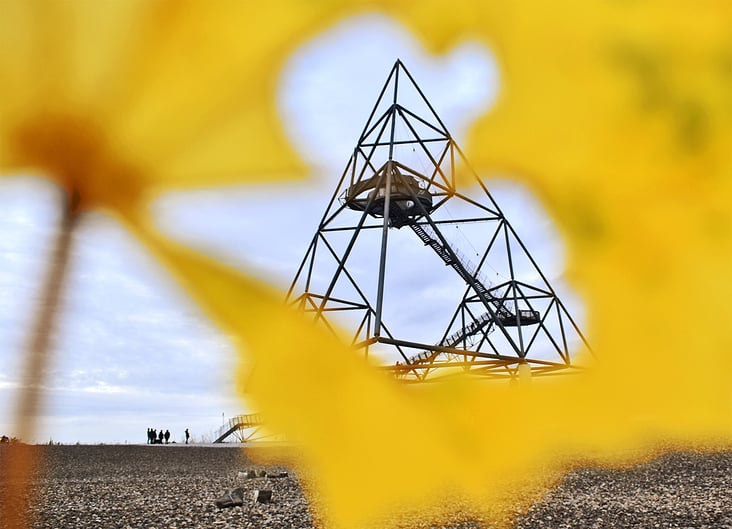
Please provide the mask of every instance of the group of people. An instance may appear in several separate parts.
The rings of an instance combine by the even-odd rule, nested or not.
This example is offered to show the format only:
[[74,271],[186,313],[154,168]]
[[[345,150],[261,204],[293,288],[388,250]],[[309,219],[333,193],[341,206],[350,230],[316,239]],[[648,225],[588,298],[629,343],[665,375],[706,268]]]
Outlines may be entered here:
[[[170,431],[166,429],[164,432],[162,429],[159,432],[155,429],[151,428],[147,428],[147,444],[168,444],[171,436]],[[189,444],[190,434],[188,428],[185,428],[185,444]]]

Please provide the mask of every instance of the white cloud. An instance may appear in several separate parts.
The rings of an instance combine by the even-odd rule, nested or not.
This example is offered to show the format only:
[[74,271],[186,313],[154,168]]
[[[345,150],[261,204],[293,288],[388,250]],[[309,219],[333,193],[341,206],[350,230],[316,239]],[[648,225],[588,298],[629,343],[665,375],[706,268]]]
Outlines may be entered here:
[[[204,316],[167,273],[121,225],[103,213],[85,214],[75,231],[70,265],[54,336],[49,374],[44,391],[48,416],[37,439],[45,439],[50,425],[70,419],[79,430],[53,430],[53,438],[64,442],[109,440],[105,436],[87,438],[78,432],[94,430],[83,426],[83,420],[115,424],[117,417],[137,406],[137,422],[144,424],[163,416],[192,424],[202,412],[213,425],[222,410],[231,415],[242,412],[243,404],[234,398],[233,381],[235,358],[232,345]],[[0,256],[13,258],[0,259],[0,373],[0,432],[13,435],[11,420],[19,380],[26,337],[40,292],[56,225],[55,206],[58,196],[53,185],[38,180],[7,178],[0,189],[0,230],[4,235],[0,243]],[[131,437],[129,433],[119,430],[108,434],[120,439]],[[205,425],[195,424],[198,431]]]
[[44,276],[56,225],[57,211],[53,204],[58,195],[54,187],[41,179],[4,176],[0,181],[0,283],[0,372],[18,377],[19,356],[10,352],[18,351],[25,343],[34,308],[38,302],[40,285]]
[[494,102],[499,86],[498,69],[493,57],[484,46],[476,42],[464,42],[442,57],[430,56],[412,34],[394,20],[379,14],[366,14],[343,21],[301,46],[286,64],[280,83],[279,104],[289,137],[304,158],[316,167],[341,168],[345,165],[391,68],[397,59],[401,59],[458,142],[463,138],[469,125]]

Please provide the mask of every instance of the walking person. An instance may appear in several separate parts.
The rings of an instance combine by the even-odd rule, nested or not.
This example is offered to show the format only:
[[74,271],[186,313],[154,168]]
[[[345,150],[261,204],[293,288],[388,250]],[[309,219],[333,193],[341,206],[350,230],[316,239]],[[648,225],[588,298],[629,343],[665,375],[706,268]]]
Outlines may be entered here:
[[189,430],[187,427],[185,430],[185,444],[188,444],[189,442],[190,435]]
[[163,443],[164,435],[164,433],[162,429],[161,429],[158,435],[158,443],[161,444]]
[[170,434],[169,430],[166,429],[166,430],[164,434],[165,443],[166,445],[169,444],[169,439],[171,434]]

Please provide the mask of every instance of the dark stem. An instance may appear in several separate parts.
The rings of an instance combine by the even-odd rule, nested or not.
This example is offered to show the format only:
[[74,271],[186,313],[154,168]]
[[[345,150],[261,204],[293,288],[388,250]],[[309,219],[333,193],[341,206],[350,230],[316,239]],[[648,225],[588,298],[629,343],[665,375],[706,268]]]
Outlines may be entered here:
[[[20,441],[32,442],[36,433],[37,425],[41,410],[45,380],[53,346],[52,338],[60,314],[59,303],[66,282],[72,247],[74,229],[78,218],[72,211],[68,200],[64,194],[57,235],[42,289],[42,297],[38,306],[24,356],[25,361],[22,381],[17,400],[16,416],[14,422],[15,434]],[[27,519],[27,509],[30,491],[29,486],[38,463],[39,450],[26,446],[12,446],[12,453],[3,454],[1,465],[4,486],[0,488],[0,519],[8,523],[8,527],[26,527],[30,525]]]
[[50,356],[53,335],[57,318],[60,314],[59,301],[64,287],[71,249],[73,229],[77,218],[69,210],[68,205],[64,199],[57,236],[49,264],[42,292],[42,297],[36,313],[36,319],[31,330],[30,337],[25,354],[26,359],[22,385],[18,401],[16,424],[18,438],[22,440],[30,440],[34,437],[37,419],[39,415],[42,389]]

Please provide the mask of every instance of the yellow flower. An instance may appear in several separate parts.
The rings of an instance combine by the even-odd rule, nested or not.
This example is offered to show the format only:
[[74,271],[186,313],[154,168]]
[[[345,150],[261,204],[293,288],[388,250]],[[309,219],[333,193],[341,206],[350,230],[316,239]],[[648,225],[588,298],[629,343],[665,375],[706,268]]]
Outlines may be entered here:
[[[234,308],[227,301],[235,280],[225,283],[216,266],[170,251],[194,279],[190,288],[222,310],[215,318],[250,331],[249,350],[258,366],[248,380],[248,389],[275,426],[300,441],[306,461],[316,470],[331,520],[339,527],[356,527],[384,511],[432,502],[441,490],[452,489],[474,500],[473,508],[505,508],[507,495],[515,501],[517,488],[539,485],[561,466],[561,456],[582,455],[605,461],[641,457],[662,443],[729,441],[732,434],[732,359],[729,332],[732,248],[732,156],[728,145],[732,145],[732,13],[728,3],[619,2],[598,4],[582,2],[383,2],[382,7],[414,29],[427,45],[440,52],[466,36],[481,39],[494,50],[502,69],[502,92],[496,108],[481,119],[469,139],[468,158],[483,171],[508,171],[538,191],[563,230],[570,250],[569,276],[585,296],[590,316],[590,338],[601,360],[591,374],[515,392],[494,385],[445,385],[409,391],[391,386],[342,352],[336,344],[278,318],[276,304]],[[273,344],[267,337],[288,337]]]
[[516,495],[516,486],[541,479],[537,472],[561,453],[611,457],[618,448],[663,440],[690,441],[717,435],[729,440],[732,423],[732,341],[727,330],[732,296],[732,188],[732,40],[732,9],[726,1],[683,2],[475,1],[372,2],[407,24],[433,49],[440,51],[466,37],[479,38],[495,51],[502,68],[502,95],[494,111],[480,119],[468,144],[468,158],[482,170],[506,170],[534,186],[563,229],[570,249],[569,275],[586,298],[591,319],[590,337],[602,360],[590,375],[519,391],[493,385],[453,384],[406,390],[367,369],[337,343],[283,310],[279,294],[235,271],[163,239],[151,229],[143,206],[159,192],[171,188],[220,185],[284,176],[303,169],[281,135],[273,104],[277,68],[296,44],[348,11],[345,2],[13,2],[0,2],[0,168],[35,169],[66,186],[82,208],[102,207],[120,216],[181,280],[220,325],[242,338],[242,351],[255,361],[246,388],[274,427],[301,443],[304,461],[317,469],[317,484],[328,506],[328,519],[339,527],[355,527],[397,506],[416,506],[451,486],[479,505]]
[[103,207],[125,215],[140,207],[156,193],[171,188],[211,186],[287,177],[304,169],[283,137],[276,115],[273,93],[280,64],[294,45],[293,35],[308,32],[332,16],[325,5],[305,7],[296,2],[261,3],[228,1],[209,2],[86,1],[36,0],[25,1],[3,0],[0,24],[0,63],[2,67],[2,101],[0,105],[0,167],[39,171],[79,194],[81,208]]
[[[38,412],[36,387],[41,386],[56,302],[63,285],[64,268],[77,212],[101,208],[133,229],[143,242],[158,243],[146,207],[160,193],[170,189],[206,187],[289,178],[304,174],[303,166],[285,140],[276,113],[274,91],[280,66],[301,35],[309,33],[345,11],[327,3],[204,1],[81,0],[0,0],[0,171],[45,176],[66,189],[69,200],[62,223],[56,255],[62,257],[50,265],[45,307],[41,307],[26,359],[27,388],[19,399],[19,431],[31,435],[33,418]],[[9,482],[32,472],[25,458],[16,458]],[[252,299],[256,291],[241,292],[237,303]],[[3,519],[11,526],[23,520]]]

